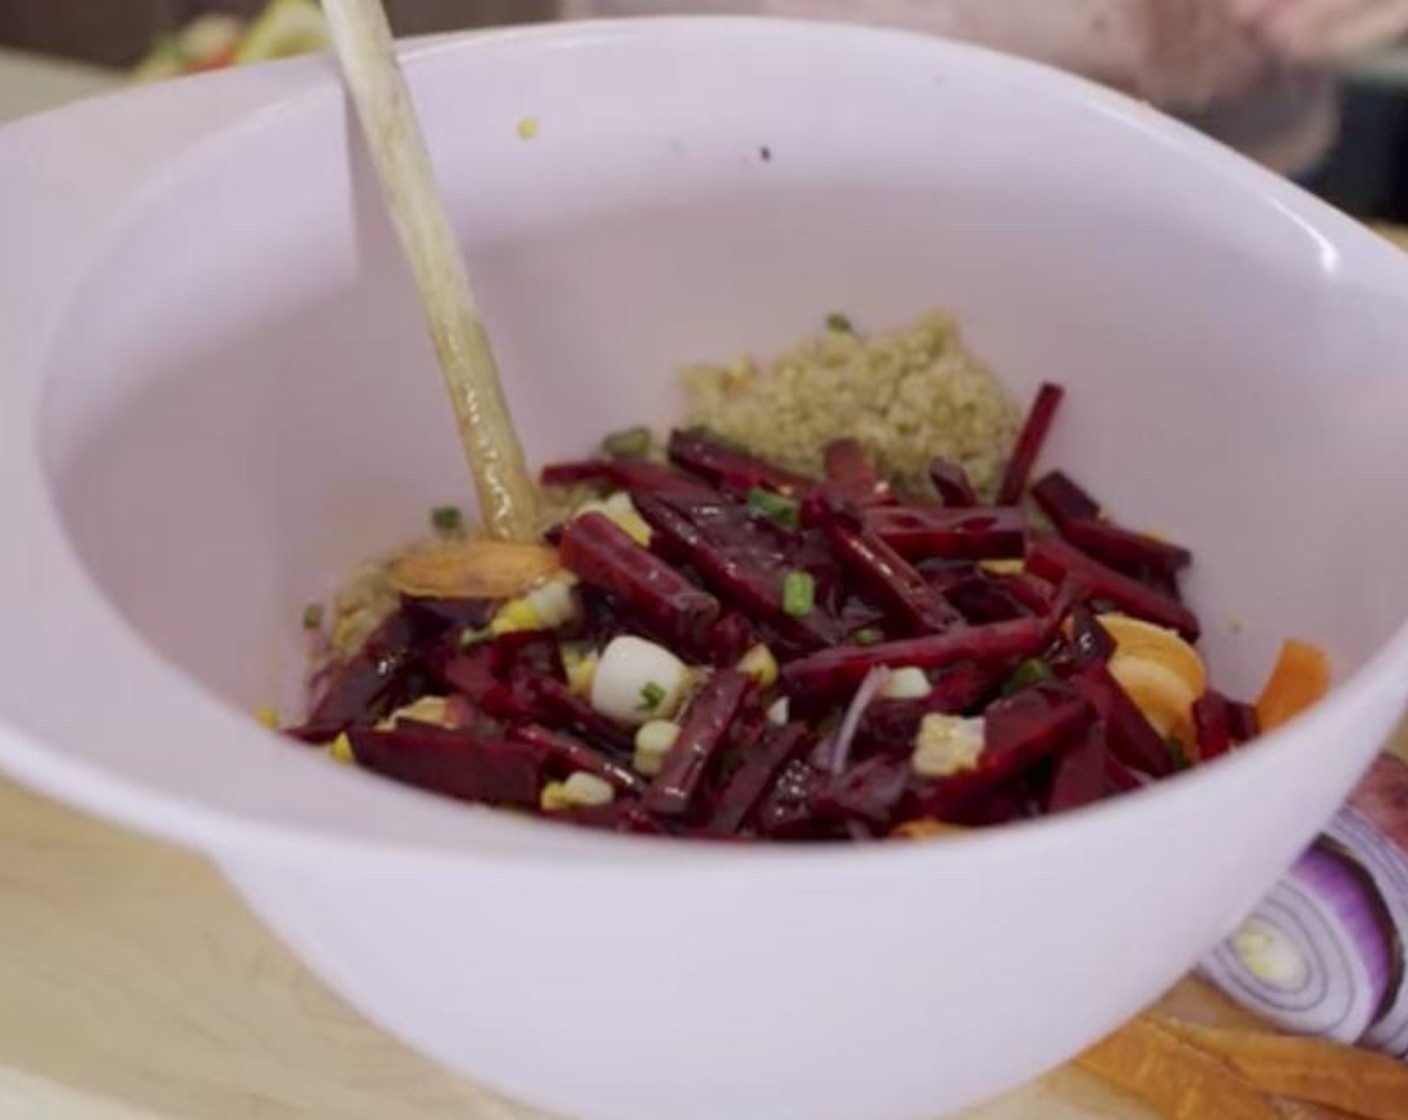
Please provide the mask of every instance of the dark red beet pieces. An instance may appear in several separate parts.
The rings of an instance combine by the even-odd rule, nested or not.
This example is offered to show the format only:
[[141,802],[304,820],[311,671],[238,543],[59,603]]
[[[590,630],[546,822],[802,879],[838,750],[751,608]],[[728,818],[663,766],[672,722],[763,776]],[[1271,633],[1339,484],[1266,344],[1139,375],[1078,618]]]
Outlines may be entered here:
[[801,617],[787,613],[782,596],[787,573],[793,569],[793,559],[783,549],[793,549],[797,542],[778,539],[759,540],[762,531],[745,510],[724,508],[717,503],[676,503],[663,496],[640,495],[635,501],[641,514],[662,539],[660,546],[694,569],[708,585],[746,616],[765,621],[790,641],[807,649],[838,641],[842,631],[837,623],[818,610]]
[[866,512],[867,524],[898,553],[910,558],[979,560],[1021,557],[1025,543],[1025,527],[1020,511],[1015,508],[983,507],[959,509],[897,506],[876,508]]
[[514,742],[525,744],[541,757],[557,763],[567,772],[580,771],[592,774],[606,781],[621,792],[637,794],[645,790],[645,781],[627,765],[566,734],[531,725],[521,725],[510,731]]
[[675,493],[679,492],[708,493],[709,489],[700,481],[666,465],[645,460],[617,460],[603,459],[557,464],[545,468],[540,477],[545,488],[579,485],[609,486],[630,492]]
[[678,430],[672,433],[668,445],[668,454],[672,462],[722,489],[741,495],[758,488],[789,496],[800,495],[814,483],[804,476],[782,469],[756,457],[729,447],[701,433]]
[[1189,641],[1197,640],[1200,630],[1197,618],[1182,604],[1100,563],[1066,542],[1053,538],[1044,538],[1028,549],[1027,566],[1034,574],[1055,582],[1068,578],[1080,581],[1091,598],[1106,600],[1134,617],[1177,631]]
[[1091,705],[1069,688],[1056,684],[1042,684],[994,702],[983,712],[985,744],[975,766],[922,784],[915,793],[922,813],[947,820],[956,812],[993,793],[1046,758],[1071,745],[1075,736],[1091,718]]
[[1062,532],[1066,539],[1092,557],[1125,574],[1140,576],[1148,572],[1170,577],[1188,565],[1193,557],[1187,549],[1102,521],[1073,520],[1063,525]]
[[522,808],[536,808],[546,759],[542,751],[532,745],[479,738],[462,732],[419,725],[415,727],[385,731],[355,727],[348,733],[356,761],[360,765],[402,783],[468,801]]
[[915,569],[857,517],[853,519],[838,516],[831,519],[824,528],[834,553],[872,595],[904,622],[911,633],[941,633],[963,622],[963,617],[943,596],[933,589]]
[[[1133,790],[1184,765],[1109,671],[1116,645],[1098,613],[1114,609],[1196,638],[1199,622],[1177,596],[1177,575],[1191,561],[1189,550],[1109,522],[1095,498],[1062,472],[1047,473],[1029,491],[1060,536],[1030,533],[1020,502],[1062,396],[1059,387],[1041,386],[992,505],[984,507],[963,468],[936,458],[929,471],[939,502],[893,491],[859,441],[840,439],[823,449],[824,478],[810,480],[698,430],[672,433],[666,463],[640,459],[597,459],[548,467],[545,485],[595,485],[627,492],[654,535],[646,548],[603,512],[586,512],[554,528],[549,538],[580,583],[572,594],[574,617],[556,630],[499,632],[497,601],[407,598],[356,655],[329,674],[307,723],[289,734],[324,743],[345,730],[361,765],[421,789],[612,831],[721,840],[831,840],[880,836],[921,816],[975,828],[1077,808]],[[647,738],[592,705],[591,657],[624,634],[660,643],[690,667],[683,708],[664,758],[644,761],[670,738]],[[1254,709],[1209,691],[1192,710],[1201,758],[1212,759],[1258,734]],[[610,668],[630,690],[662,689],[645,670],[679,671],[671,659],[642,647]],[[445,727],[423,721],[434,707],[380,722],[426,695],[445,699]],[[577,773],[607,782],[612,799],[594,783],[569,781]],[[563,653],[577,657],[570,685]],[[545,783],[563,784],[545,803]],[[1022,558],[1022,567],[987,563]]]
[[782,771],[811,747],[812,743],[804,725],[794,722],[765,737],[743,760],[728,780],[717,799],[712,819],[705,828],[709,835],[719,837],[731,836],[738,833],[750,819],[759,803]]
[[636,543],[629,535],[601,513],[591,512],[573,519],[562,535],[561,551],[564,564],[586,582],[602,588],[641,618],[651,632],[667,636],[688,647],[697,644],[721,613],[717,599],[698,588],[658,557]]
[[971,508],[979,504],[976,492],[966,471],[961,466],[936,457],[930,464],[929,472],[931,480],[943,504],[951,508]]
[[821,814],[861,823],[877,830],[885,830],[896,824],[896,813],[909,787],[912,772],[908,759],[878,754],[857,764],[844,773],[834,777],[827,783],[818,797],[817,808]]
[[839,440],[828,445],[824,451],[824,467],[827,480],[834,485],[851,501],[864,505],[883,499],[888,495],[889,487],[879,476],[873,461],[857,440]]
[[1064,396],[1064,390],[1054,384],[1046,383],[1041,385],[1024,424],[998,490],[997,505],[1012,505],[1018,502],[1025,492],[1030,474],[1048,434],[1058,408]]
[[413,687],[409,679],[415,667],[421,642],[426,634],[411,614],[403,610],[395,613],[373,632],[357,655],[337,667],[326,682],[305,723],[293,733],[308,742],[328,742],[348,727],[373,724],[412,698]]
[[1077,484],[1062,472],[1054,471],[1046,475],[1031,487],[1031,495],[1039,507],[1058,528],[1072,521],[1099,519],[1101,512],[1099,504]]
[[1079,739],[1056,763],[1046,806],[1047,812],[1056,813],[1074,809],[1101,799],[1110,791],[1110,761],[1104,725],[1098,721],[1087,724]]
[[665,817],[682,817],[687,814],[710,762],[724,744],[732,723],[752,683],[746,675],[730,670],[722,670],[712,674],[692,700],[682,722],[679,735],[643,798],[643,806],[648,812]]
[[826,650],[784,666],[783,678],[791,693],[806,695],[813,701],[825,697],[829,698],[857,687],[869,671],[878,666],[936,669],[969,661],[984,664],[999,660],[1027,657],[1038,653],[1045,643],[1047,627],[1045,619],[1029,618],[956,630],[943,634],[884,643],[868,647],[851,646]]
[[1162,777],[1172,773],[1176,766],[1176,760],[1169,747],[1115,679],[1103,663],[1091,663],[1070,677],[1070,684],[1089,701],[1106,725],[1108,742],[1114,756],[1125,766],[1153,777]]
[[1226,697],[1211,688],[1194,703],[1192,712],[1201,761],[1208,761],[1226,753],[1233,746],[1230,726],[1230,704]]

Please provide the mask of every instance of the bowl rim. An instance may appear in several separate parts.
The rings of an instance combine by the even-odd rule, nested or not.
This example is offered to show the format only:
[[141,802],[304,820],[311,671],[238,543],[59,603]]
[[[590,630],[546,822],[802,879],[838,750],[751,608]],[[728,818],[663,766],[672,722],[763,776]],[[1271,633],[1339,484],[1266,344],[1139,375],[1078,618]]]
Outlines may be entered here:
[[[327,58],[309,58],[184,80],[181,99],[159,89],[137,89],[26,120],[0,131],[0,226],[24,223],[9,234],[43,253],[14,252],[0,267],[0,466],[0,518],[25,527],[26,549],[0,549],[0,617],[13,643],[39,642],[57,614],[117,653],[133,688],[166,688],[202,730],[247,751],[281,752],[278,773],[286,793],[255,783],[270,800],[217,801],[187,794],[46,741],[76,741],[70,734],[36,733],[34,712],[16,701],[18,687],[45,688],[40,658],[9,667],[9,692],[0,687],[0,767],[21,782],[105,817],[195,848],[325,866],[349,861],[361,869],[512,864],[556,873],[563,855],[604,875],[662,866],[728,874],[746,864],[751,874],[830,874],[840,867],[900,866],[976,851],[1007,852],[1116,827],[1133,813],[1184,813],[1213,782],[1248,782],[1329,737],[1351,711],[1408,703],[1408,621],[1318,707],[1262,740],[1258,748],[1072,815],[1023,822],[934,845],[733,846],[620,837],[460,805],[364,774],[344,772],[287,745],[163,660],[109,603],[71,547],[49,493],[38,432],[47,360],[76,292],[115,236],[203,158],[239,134],[318,99],[340,99],[342,92]],[[636,49],[682,37],[708,42],[768,39],[796,50],[836,45],[975,70],[992,69],[1079,108],[1111,117],[1147,142],[1167,145],[1283,213],[1321,247],[1408,291],[1408,260],[1347,216],[1144,104],[1049,67],[979,48],[901,31],[758,18],[705,16],[541,25],[413,41],[401,50],[413,83],[418,68],[480,50],[526,51],[617,43]],[[296,798],[306,791],[324,792],[342,808],[307,810]],[[407,826],[368,828],[365,812],[412,818]],[[99,129],[108,141],[95,147],[88,140]]]

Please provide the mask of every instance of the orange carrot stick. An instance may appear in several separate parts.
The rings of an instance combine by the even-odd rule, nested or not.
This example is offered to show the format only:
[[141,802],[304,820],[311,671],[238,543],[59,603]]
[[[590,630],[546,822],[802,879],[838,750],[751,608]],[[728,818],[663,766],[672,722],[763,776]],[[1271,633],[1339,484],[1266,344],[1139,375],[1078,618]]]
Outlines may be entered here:
[[1286,640],[1274,668],[1255,705],[1262,733],[1268,732],[1292,719],[1322,698],[1329,691],[1330,673],[1328,656],[1319,647],[1297,640]]
[[1408,1065],[1373,1052],[1316,1039],[1204,1026],[1155,1018],[1158,1028],[1216,1059],[1266,1093],[1327,1105],[1370,1120],[1408,1120]]

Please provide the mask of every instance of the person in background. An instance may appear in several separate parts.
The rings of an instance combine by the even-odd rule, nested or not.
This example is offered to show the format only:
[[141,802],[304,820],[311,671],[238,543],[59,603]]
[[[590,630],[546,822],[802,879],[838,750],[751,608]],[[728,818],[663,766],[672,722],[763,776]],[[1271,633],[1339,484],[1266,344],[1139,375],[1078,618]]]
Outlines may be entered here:
[[1309,177],[1334,141],[1338,117],[1334,67],[1356,53],[1387,44],[1408,32],[1408,0],[694,0],[560,0],[562,13],[567,19],[692,12],[752,13],[897,26],[979,43],[1067,68],[1153,102],[1278,171],[1301,178]]

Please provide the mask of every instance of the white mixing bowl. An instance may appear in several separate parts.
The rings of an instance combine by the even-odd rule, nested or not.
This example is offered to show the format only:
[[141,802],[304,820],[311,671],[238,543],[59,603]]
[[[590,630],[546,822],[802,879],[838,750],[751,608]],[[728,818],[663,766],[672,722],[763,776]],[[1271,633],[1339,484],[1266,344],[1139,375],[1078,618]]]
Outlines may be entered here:
[[419,316],[329,61],[307,60],[130,93],[16,126],[0,137],[0,765],[34,787],[208,853],[273,929],[350,1002],[425,1052],[515,1097],[589,1120],[912,1120],[967,1105],[1064,1060],[1172,983],[1269,885],[1337,805],[1385,737],[1408,697],[1408,438],[1408,260],[1299,191],[1138,105],[1036,66],[909,35],[770,23],[666,21],[492,35],[411,49],[408,68],[532,457],[583,453],[603,431],[676,413],[673,367],[685,360],[781,347],[837,308],[872,327],[945,304],[1019,394],[1050,378],[1071,391],[1050,452],[1129,520],[1166,529],[1198,550],[1194,595],[1215,672],[1234,693],[1252,693],[1283,634],[1327,645],[1343,683],[1314,713],[1231,759],[1089,812],[932,845],[740,850],[593,835],[441,801],[338,766],[259,729],[247,713],[275,698],[293,711],[300,608],[359,560],[418,530],[430,505],[463,497],[462,469]]

